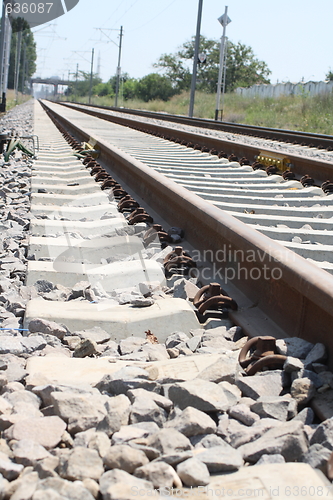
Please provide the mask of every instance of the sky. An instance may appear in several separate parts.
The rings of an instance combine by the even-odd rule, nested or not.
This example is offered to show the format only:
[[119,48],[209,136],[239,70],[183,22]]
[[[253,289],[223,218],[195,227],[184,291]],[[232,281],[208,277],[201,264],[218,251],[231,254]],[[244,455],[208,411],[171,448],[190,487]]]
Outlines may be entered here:
[[[69,12],[50,23],[33,28],[38,54],[36,76],[46,77],[51,76],[74,79],[77,63],[79,70],[90,72],[92,53],[94,48],[94,70],[105,81],[115,75],[118,61],[120,27],[123,26],[121,70],[136,79],[158,70],[152,66],[162,54],[173,54],[196,33],[199,0],[79,0],[78,4]],[[201,34],[210,39],[219,40],[222,35],[222,27],[218,20],[228,6],[228,15],[231,20],[226,29],[226,36],[234,43],[240,42],[251,47],[256,57],[267,64],[271,72],[270,79],[272,83],[287,81],[295,82],[324,80],[328,71],[333,68],[332,50],[333,46],[333,0],[318,0],[314,3],[309,0],[280,0],[275,2],[268,0],[203,0]]]

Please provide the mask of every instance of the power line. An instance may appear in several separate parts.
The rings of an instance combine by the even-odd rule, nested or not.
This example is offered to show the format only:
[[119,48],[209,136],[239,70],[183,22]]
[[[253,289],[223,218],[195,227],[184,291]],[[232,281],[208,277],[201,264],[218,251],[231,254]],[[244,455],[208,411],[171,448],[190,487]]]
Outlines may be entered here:
[[109,22],[109,21],[114,15],[118,10],[121,5],[123,4],[123,0],[121,0],[120,4],[118,6],[109,17],[103,25],[103,26]]
[[148,21],[143,24],[142,25],[131,30],[128,31],[131,32],[136,31],[146,26],[156,19],[173,5],[177,0],[172,0],[172,2],[166,7],[156,15]]
[[[119,45],[115,41],[111,39],[107,33],[104,32],[107,31],[115,31],[119,32],[119,29],[115,29],[97,28],[93,28],[99,31],[105,36],[109,39],[109,41],[113,43],[118,49]],[[110,43],[108,42],[103,42],[103,40],[99,40],[98,42],[105,43]]]
[[90,59],[87,59],[83,56],[81,54],[89,53],[92,51],[70,51],[75,54],[76,54],[80,57],[87,62],[91,63],[90,62]]
[[117,25],[122,18],[123,20],[123,18],[131,9],[138,1],[139,0],[135,0],[133,4],[122,14],[120,18],[119,18],[114,22],[113,26]]

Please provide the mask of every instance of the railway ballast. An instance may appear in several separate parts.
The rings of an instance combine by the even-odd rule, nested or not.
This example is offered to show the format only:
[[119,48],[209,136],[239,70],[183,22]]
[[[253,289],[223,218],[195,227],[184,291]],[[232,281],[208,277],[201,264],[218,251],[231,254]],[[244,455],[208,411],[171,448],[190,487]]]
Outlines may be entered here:
[[[333,391],[333,376],[327,365],[330,349],[317,334],[310,340],[289,335],[267,315],[261,317],[261,324],[282,335],[249,341],[246,328],[237,327],[237,318],[250,324],[259,310],[231,279],[229,283],[204,282],[203,270],[211,272],[213,263],[193,259],[195,252],[220,249],[224,238],[245,238],[264,257],[273,254],[278,259],[273,263],[285,272],[282,293],[287,291],[288,263],[284,258],[294,253],[276,243],[265,246],[269,239],[192,193],[133,156],[148,153],[130,133],[125,154],[118,145],[125,137],[112,128],[113,153],[103,134],[112,130],[99,121],[99,132],[87,136],[92,118],[79,131],[78,122],[61,117],[58,106],[49,105],[60,133],[39,104],[35,102],[34,133],[38,135],[41,150],[33,163],[16,151],[3,166],[3,254],[1,262],[2,328],[0,338],[0,426],[1,430],[0,493],[4,498],[33,500],[67,498],[93,499],[176,498],[219,498],[229,491],[234,497],[295,498],[295,491],[302,491],[302,498],[333,497],[327,464],[332,450],[332,409],[329,402]],[[330,274],[296,256],[296,264],[305,261],[305,269],[324,279],[317,291],[328,303],[317,305],[328,309]],[[238,166],[208,159],[204,153],[193,152],[193,157],[231,174]],[[280,365],[248,375],[246,370],[257,366],[256,356],[270,358]],[[314,284],[309,281],[302,300],[315,308]],[[302,292],[297,272],[291,285]],[[161,151],[171,152],[165,142],[159,139]],[[30,209],[19,204],[30,199]],[[165,204],[169,190],[175,196]],[[27,173],[31,173],[31,186],[27,185]],[[258,186],[263,176],[255,174]]]

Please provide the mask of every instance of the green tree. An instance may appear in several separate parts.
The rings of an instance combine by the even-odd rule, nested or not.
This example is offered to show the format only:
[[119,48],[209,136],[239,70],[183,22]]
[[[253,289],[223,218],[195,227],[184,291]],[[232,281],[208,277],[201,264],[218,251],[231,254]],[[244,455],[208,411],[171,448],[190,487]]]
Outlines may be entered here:
[[169,77],[160,75],[156,73],[151,73],[142,78],[137,82],[136,89],[136,96],[146,102],[156,99],[167,101],[171,96],[175,94],[175,90]]
[[332,81],[333,79],[333,71],[330,69],[326,75],[326,80]]
[[[22,31],[19,71],[18,90],[23,92],[22,83],[23,69],[25,70],[25,79],[30,78],[36,70],[36,61],[37,57],[36,48],[36,44],[34,40],[34,36],[30,29],[28,22],[22,18],[12,19],[12,33],[9,70],[8,77],[8,88],[14,88],[14,87],[16,56],[18,44],[18,31]],[[24,63],[24,51],[25,53],[25,59],[26,63],[25,68],[23,68]]]
[[99,83],[93,87],[92,92],[95,95],[101,96],[105,96],[110,95],[108,96],[113,96],[114,94],[112,86],[109,82],[105,83]]
[[175,54],[163,54],[159,59],[157,63],[153,64],[154,68],[161,69],[164,71],[164,75],[168,77],[172,83],[176,93],[180,93],[182,90],[186,90],[190,88],[191,84],[191,73],[189,69],[186,64],[186,60],[189,57],[184,57],[180,51]]
[[267,84],[271,83],[268,77],[271,73],[266,63],[255,58],[252,48],[241,43],[235,44],[228,42],[226,66],[227,64],[226,79],[226,88],[229,90],[233,90],[237,87],[248,87],[254,84],[260,84],[262,83]]
[[[271,72],[265,62],[258,60],[254,54],[252,48],[241,43],[235,44],[229,41],[227,45],[226,74],[226,90],[231,91],[240,86],[249,86],[255,83],[269,83],[268,77]],[[166,54],[162,55],[154,66],[163,70],[166,75],[170,78],[174,87],[178,91],[191,88],[191,79],[192,63],[194,55],[194,48],[195,38],[189,41],[184,43],[180,50],[175,54]],[[219,70],[220,48],[220,42],[215,40],[211,40],[201,36],[200,43],[200,52],[206,53],[206,62],[198,65],[197,89],[210,92],[216,91]]]
[[[116,93],[117,75],[115,75],[110,78],[109,82],[113,89],[114,94]],[[129,73],[125,73],[121,74],[120,80],[123,84],[129,80],[130,78],[128,74]]]
[[138,80],[133,78],[129,78],[123,81],[122,82],[122,94],[124,99],[126,100],[133,99],[137,97],[138,87]]
[[[70,95],[85,96],[89,94],[90,84],[90,73],[79,70],[78,74],[78,78],[76,82],[71,82],[66,92],[66,95]],[[92,83],[92,89],[100,89],[99,85],[102,84],[102,79],[95,74],[93,74]]]

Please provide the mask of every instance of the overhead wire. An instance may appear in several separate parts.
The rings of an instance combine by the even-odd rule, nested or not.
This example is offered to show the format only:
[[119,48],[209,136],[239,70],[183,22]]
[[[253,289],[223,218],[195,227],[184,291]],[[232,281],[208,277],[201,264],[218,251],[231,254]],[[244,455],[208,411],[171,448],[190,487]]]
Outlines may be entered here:
[[120,3],[113,12],[104,23],[102,26],[103,27],[105,26],[118,10],[119,9],[122,4],[123,6],[124,0],[121,0]]
[[140,26],[130,30],[127,31],[131,32],[136,31],[146,26],[156,19],[173,5],[177,0],[172,0],[170,4],[148,21],[143,24]]
[[139,0],[135,0],[126,11],[122,14],[120,18],[119,18],[114,22],[113,26],[117,25],[120,20],[123,19],[123,18],[131,9]]

